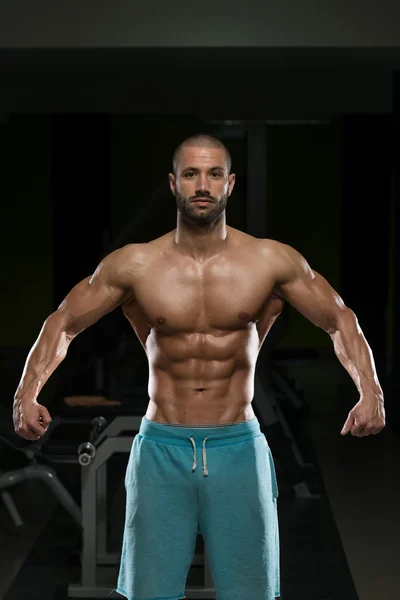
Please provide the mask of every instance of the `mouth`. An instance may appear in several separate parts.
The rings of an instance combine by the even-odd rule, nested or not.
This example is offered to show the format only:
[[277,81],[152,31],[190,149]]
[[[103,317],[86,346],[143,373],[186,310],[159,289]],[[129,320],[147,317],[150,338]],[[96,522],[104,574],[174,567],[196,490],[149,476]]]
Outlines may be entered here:
[[205,204],[212,203],[212,201],[208,198],[197,198],[193,200],[194,203],[198,203]]

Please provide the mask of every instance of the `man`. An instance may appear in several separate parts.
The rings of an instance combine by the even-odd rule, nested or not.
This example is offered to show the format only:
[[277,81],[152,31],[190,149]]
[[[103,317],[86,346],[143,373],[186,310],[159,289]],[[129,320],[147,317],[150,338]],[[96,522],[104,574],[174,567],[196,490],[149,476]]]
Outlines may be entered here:
[[192,561],[198,532],[202,533],[207,549],[218,600],[271,600],[280,595],[279,569],[278,488],[272,455],[251,406],[257,357],[266,335],[281,312],[285,300],[330,335],[338,359],[351,376],[361,397],[349,414],[341,433],[361,437],[381,431],[385,424],[384,402],[371,351],[354,315],[323,277],[314,271],[294,248],[270,239],[258,239],[226,225],[225,209],[235,183],[229,152],[221,142],[204,134],[187,139],[175,150],[169,183],[177,202],[177,229],[146,244],[130,244],[106,256],[93,275],[77,284],[54,313],[48,317],[28,357],[14,401],[14,427],[24,439],[34,440],[43,435],[51,420],[47,409],[36,401],[41,388],[66,355],[70,343],[80,332],[120,305],[147,354],[149,365],[149,404],[132,447],[125,480],[127,495],[125,528],[117,592],[131,599],[137,598],[177,600],[184,597],[186,577]]

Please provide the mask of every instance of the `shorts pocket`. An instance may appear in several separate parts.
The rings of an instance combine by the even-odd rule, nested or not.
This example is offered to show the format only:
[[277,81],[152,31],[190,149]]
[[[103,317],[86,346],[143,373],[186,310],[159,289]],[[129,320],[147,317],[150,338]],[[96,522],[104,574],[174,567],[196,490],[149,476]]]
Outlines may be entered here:
[[279,495],[279,492],[276,474],[275,466],[273,457],[269,445],[268,447],[268,451],[270,466],[271,477],[272,489],[274,500],[278,500],[277,499]]
[[124,480],[125,490],[127,490],[127,488],[130,484],[134,475],[134,471],[137,466],[139,454],[141,447],[140,441],[144,438],[138,432],[134,438],[131,448],[129,456]]

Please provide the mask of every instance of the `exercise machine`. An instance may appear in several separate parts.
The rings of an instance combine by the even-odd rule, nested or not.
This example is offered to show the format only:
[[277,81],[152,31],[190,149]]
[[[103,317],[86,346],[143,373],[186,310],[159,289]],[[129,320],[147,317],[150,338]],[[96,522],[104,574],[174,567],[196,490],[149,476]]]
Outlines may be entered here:
[[[81,503],[83,536],[82,541],[81,564],[81,583],[68,585],[68,598],[101,598],[109,597],[111,590],[116,586],[116,579],[111,584],[104,579],[107,570],[103,567],[117,567],[120,560],[120,553],[112,553],[107,551],[107,462],[114,453],[125,453],[129,455],[135,436],[139,432],[142,416],[117,416],[108,425],[103,417],[94,419],[89,441],[81,444],[78,449],[78,461],[82,468],[81,473]],[[195,555],[191,565],[204,565],[204,585],[196,587],[192,586],[187,586],[185,593],[187,599],[215,599],[215,592],[206,548],[203,555]]]

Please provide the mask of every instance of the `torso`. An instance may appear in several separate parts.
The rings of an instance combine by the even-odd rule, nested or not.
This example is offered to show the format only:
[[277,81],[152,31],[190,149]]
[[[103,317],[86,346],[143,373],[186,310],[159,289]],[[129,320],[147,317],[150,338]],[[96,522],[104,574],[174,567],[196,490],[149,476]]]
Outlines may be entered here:
[[258,252],[259,239],[227,226],[229,243],[223,252],[201,263],[176,251],[173,231],[147,244],[142,244],[132,269],[134,298],[121,306],[145,351],[149,362],[149,403],[146,413],[148,419],[156,422],[192,425],[206,425],[243,422],[254,418],[254,413],[251,404],[254,391],[254,372],[259,351],[270,328],[282,309],[283,301],[272,293],[274,282],[265,260],[265,254]]

